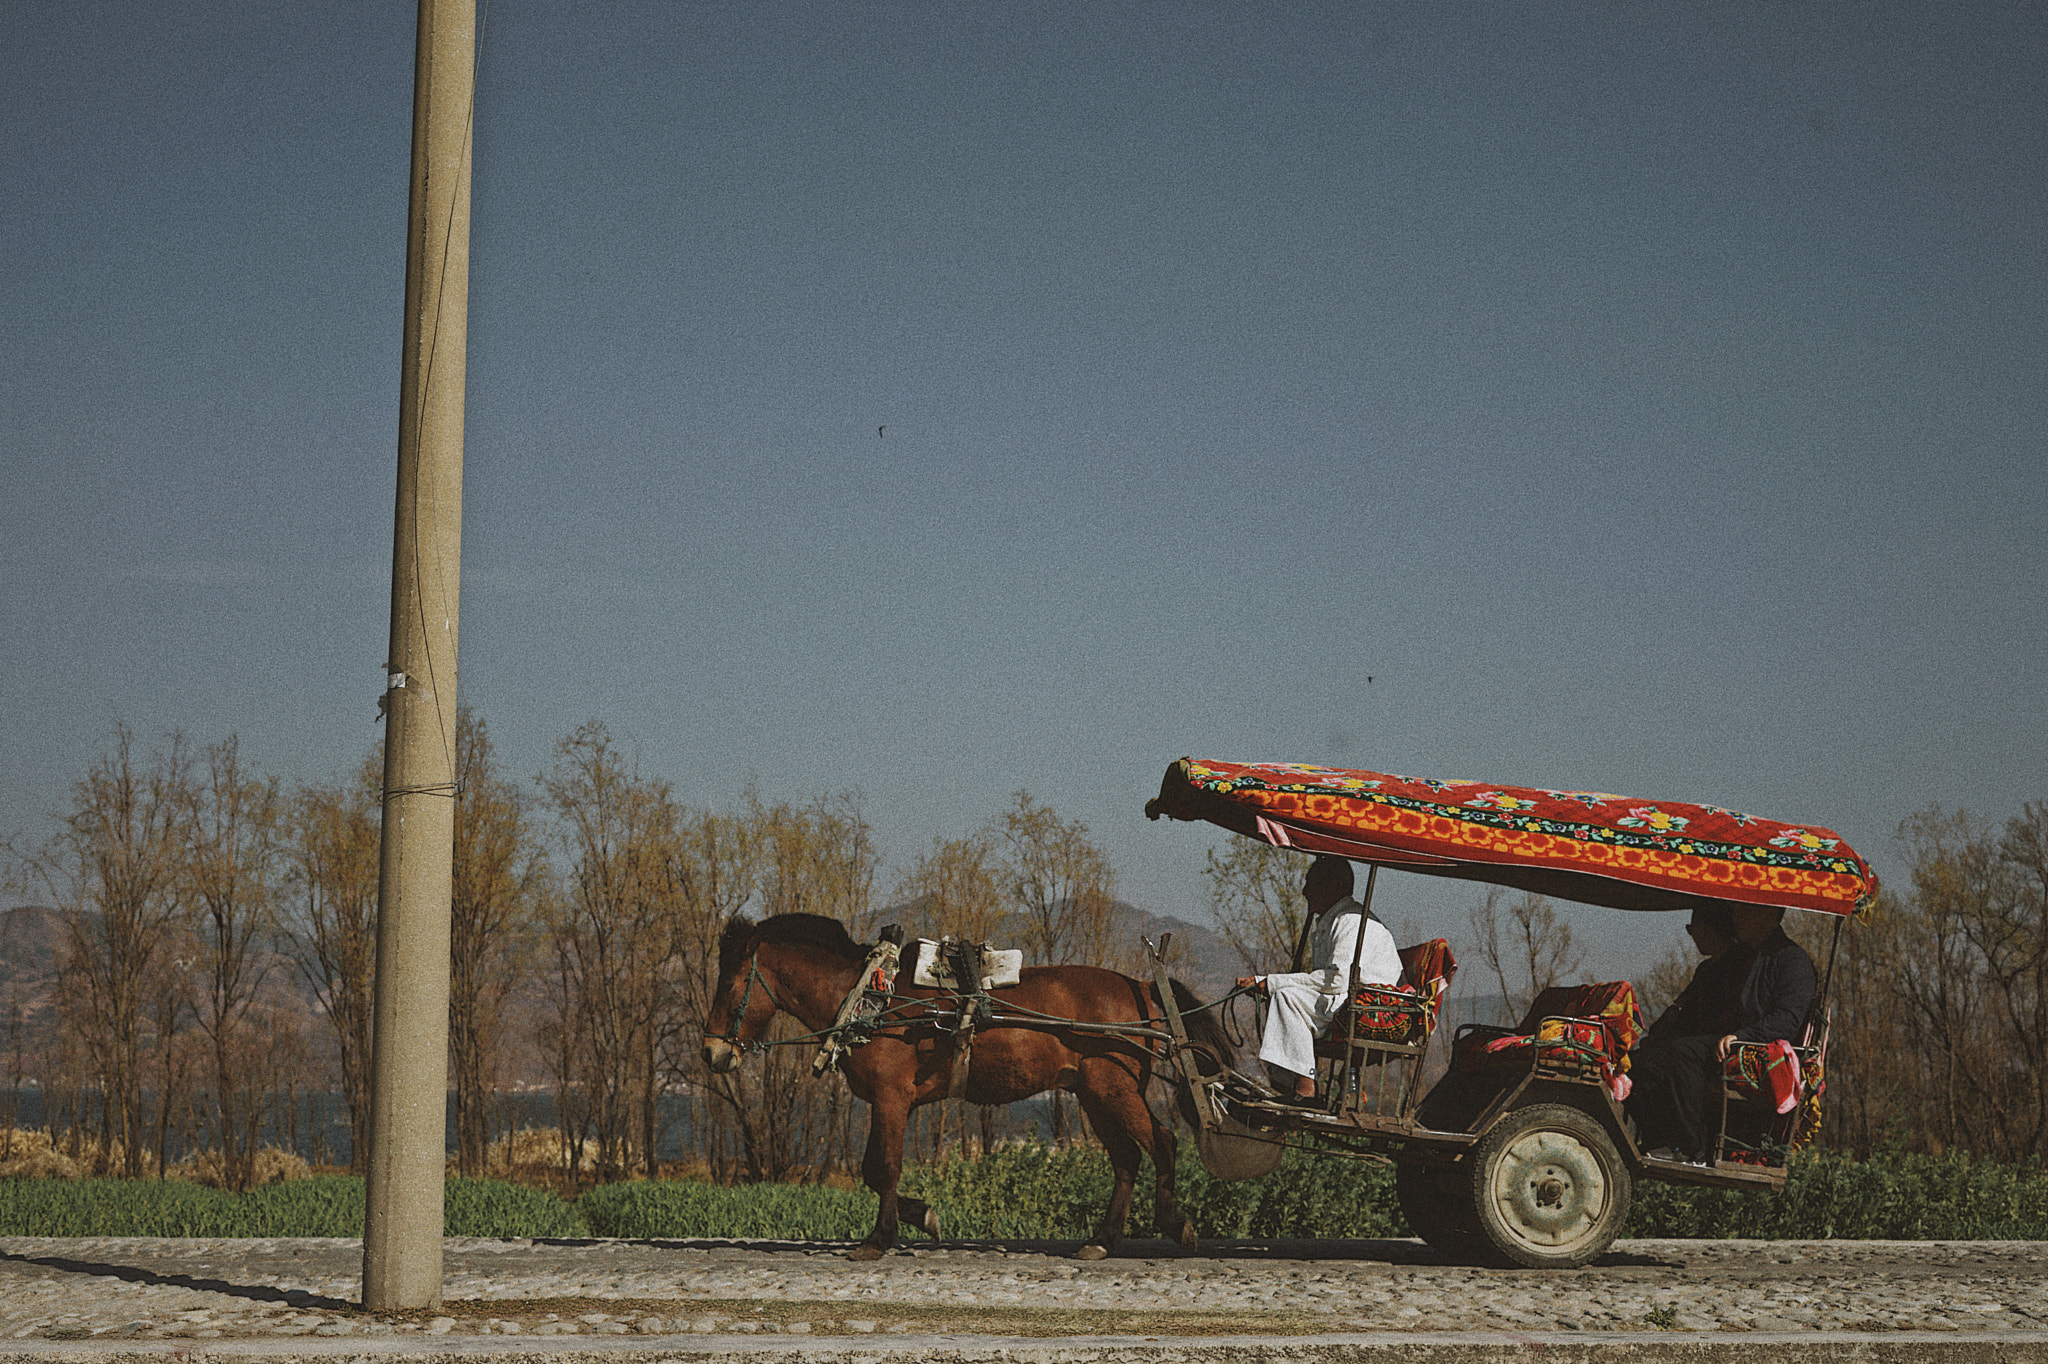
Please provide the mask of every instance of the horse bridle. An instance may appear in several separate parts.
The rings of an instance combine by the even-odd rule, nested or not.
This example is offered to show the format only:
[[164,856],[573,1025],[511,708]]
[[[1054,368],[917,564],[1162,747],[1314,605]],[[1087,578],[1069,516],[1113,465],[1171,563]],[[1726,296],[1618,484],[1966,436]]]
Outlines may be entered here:
[[734,1012],[727,1032],[721,1035],[706,1034],[715,1040],[723,1042],[740,1052],[765,1049],[765,1043],[742,1044],[737,1037],[747,1015],[753,991],[757,981],[770,1003],[779,1011],[785,1011],[758,969],[758,943],[748,953],[748,978],[739,1003]]

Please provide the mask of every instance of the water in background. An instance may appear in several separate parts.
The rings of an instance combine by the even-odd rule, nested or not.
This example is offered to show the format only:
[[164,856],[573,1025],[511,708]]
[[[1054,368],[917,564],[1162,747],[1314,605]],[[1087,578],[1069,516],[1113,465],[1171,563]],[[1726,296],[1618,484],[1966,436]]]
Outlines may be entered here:
[[[289,1142],[275,1111],[267,1113],[259,1145],[290,1148],[310,1163],[347,1167],[352,1158],[348,1111],[340,1091],[300,1096],[297,1142]],[[698,1136],[703,1120],[702,1102],[688,1095],[663,1095],[658,1101],[657,1157],[676,1162],[701,1150]],[[531,1091],[499,1094],[491,1125],[492,1137],[526,1128],[547,1129],[559,1125],[554,1094]],[[1047,1138],[1051,1131],[1049,1102],[1042,1097],[1010,1106],[1009,1133]],[[19,1092],[16,1126],[27,1130],[46,1126],[44,1095],[39,1088],[26,1086]],[[444,1142],[450,1156],[456,1151],[454,1095],[447,1098]],[[174,1128],[168,1158],[172,1164],[187,1160],[193,1152],[180,1144]],[[865,1131],[865,1113],[857,1115],[856,1131]]]

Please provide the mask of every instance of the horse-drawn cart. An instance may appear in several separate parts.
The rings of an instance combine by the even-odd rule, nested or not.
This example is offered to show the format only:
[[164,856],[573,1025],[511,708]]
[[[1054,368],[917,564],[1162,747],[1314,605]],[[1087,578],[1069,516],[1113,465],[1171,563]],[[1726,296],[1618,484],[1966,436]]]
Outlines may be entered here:
[[[810,1046],[871,1108],[863,1177],[880,1198],[876,1227],[852,1255],[872,1260],[895,1243],[902,1222],[939,1237],[938,1209],[898,1190],[906,1118],[917,1107],[951,1098],[1002,1105],[1056,1088],[1074,1093],[1113,1166],[1113,1194],[1079,1258],[1106,1256],[1123,1236],[1141,1161],[1152,1160],[1159,1231],[1192,1251],[1198,1233],[1176,1204],[1172,1117],[1148,1100],[1155,1079],[1173,1080],[1205,1165],[1222,1178],[1252,1177],[1274,1168],[1287,1146],[1394,1161],[1401,1206],[1413,1229],[1446,1254],[1537,1267],[1582,1265],[1602,1253],[1624,1226],[1634,1181],[1640,1177],[1762,1191],[1782,1188],[1787,1158],[1816,1132],[1827,1042],[1825,979],[1796,1047],[1737,1044],[1715,1086],[1719,1121],[1708,1161],[1656,1160],[1639,1148],[1622,1104],[1640,1019],[1627,982],[1544,991],[1516,1028],[1459,1028],[1444,1077],[1422,1092],[1454,959],[1443,939],[1404,949],[1402,982],[1362,984],[1354,961],[1344,1005],[1317,1046],[1322,1102],[1305,1110],[1239,1073],[1217,1010],[1168,977],[1155,951],[1152,986],[1088,965],[997,967],[979,945],[931,944],[925,953],[886,930],[876,944],[856,942],[836,919],[785,913],[759,923],[737,916],[721,935],[716,992],[705,1021],[703,1059],[719,1072],[764,1046]],[[1867,906],[1877,887],[1868,867],[1833,833],[1706,806],[1282,764],[1183,761],[1171,766],[1147,816],[1207,821],[1271,845],[1357,861],[1381,867],[1483,882],[1629,911],[1764,905],[1846,918]],[[770,1041],[766,1032],[776,1014],[790,1015],[807,1031]]]
[[[1642,1024],[1627,982],[1544,991],[1516,1028],[1459,1028],[1444,1076],[1424,1095],[1420,1088],[1454,961],[1442,940],[1403,950],[1404,978],[1397,986],[1361,985],[1354,963],[1346,1002],[1318,1047],[1322,1103],[1306,1111],[1209,1062],[1168,1008],[1184,1102],[1205,1161],[1223,1176],[1259,1174],[1286,1144],[1391,1157],[1402,1209],[1419,1236],[1456,1259],[1494,1259],[1531,1267],[1583,1265],[1604,1251],[1624,1226],[1634,1181],[1644,1178],[1749,1190],[1782,1189],[1788,1155],[1810,1141],[1818,1127],[1827,1038],[1826,976],[1799,1040],[1789,1049],[1736,1043],[1715,1088],[1720,1120],[1707,1162],[1653,1159],[1639,1148],[1624,1109],[1629,1051]],[[1664,911],[1747,904],[1832,915],[1837,931],[1876,894],[1871,870],[1832,831],[1757,818],[1717,807],[1286,764],[1239,764],[1183,759],[1169,769],[1147,817],[1206,821],[1273,845],[1385,867],[1499,885],[1621,910]]]

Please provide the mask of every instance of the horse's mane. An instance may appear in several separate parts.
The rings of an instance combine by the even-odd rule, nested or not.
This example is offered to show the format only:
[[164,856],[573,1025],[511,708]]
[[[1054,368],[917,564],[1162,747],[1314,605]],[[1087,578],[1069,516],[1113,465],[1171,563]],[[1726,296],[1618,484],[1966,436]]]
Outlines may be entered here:
[[725,925],[719,941],[718,979],[725,980],[735,973],[746,954],[759,944],[772,943],[813,947],[856,962],[865,956],[866,949],[854,941],[841,921],[826,916],[803,913],[785,913],[756,922],[738,914]]

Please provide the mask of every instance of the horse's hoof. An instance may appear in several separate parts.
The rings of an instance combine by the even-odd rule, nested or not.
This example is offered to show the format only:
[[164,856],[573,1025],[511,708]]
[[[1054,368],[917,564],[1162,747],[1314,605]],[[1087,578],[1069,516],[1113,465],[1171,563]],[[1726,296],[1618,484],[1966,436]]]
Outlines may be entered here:
[[935,1241],[942,1239],[940,1222],[935,1208],[928,1207],[920,1227],[929,1237]]
[[1183,1221],[1178,1237],[1174,1238],[1184,1251],[1191,1254],[1198,1253],[1198,1243],[1199,1239],[1195,1225],[1190,1218]]
[[1073,1258],[1086,1261],[1099,1260],[1108,1257],[1109,1251],[1106,1247],[1092,1243],[1081,1246],[1074,1254]]
[[849,1260],[859,1262],[870,1262],[882,1258],[885,1252],[882,1247],[868,1243],[860,1243],[848,1255]]

